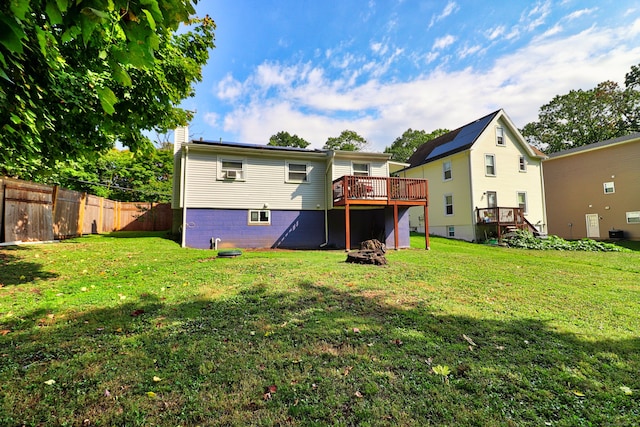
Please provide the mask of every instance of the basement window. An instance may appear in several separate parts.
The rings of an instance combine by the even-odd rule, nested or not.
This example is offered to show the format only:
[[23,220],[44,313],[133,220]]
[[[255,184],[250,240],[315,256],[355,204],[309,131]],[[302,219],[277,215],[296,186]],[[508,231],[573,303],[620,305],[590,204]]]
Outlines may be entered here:
[[626,212],[626,222],[629,224],[640,224],[640,211],[634,211],[630,212]]
[[611,194],[615,193],[615,187],[614,182],[607,182],[603,183],[604,190],[604,194]]
[[249,210],[248,215],[248,225],[270,225],[270,210]]

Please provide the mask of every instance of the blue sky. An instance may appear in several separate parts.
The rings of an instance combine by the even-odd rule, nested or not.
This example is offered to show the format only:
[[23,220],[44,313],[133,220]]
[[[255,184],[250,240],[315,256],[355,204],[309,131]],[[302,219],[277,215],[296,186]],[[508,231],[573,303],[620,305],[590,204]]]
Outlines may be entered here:
[[309,140],[312,148],[320,148],[329,137],[337,136],[345,129],[353,130],[368,139],[367,151],[382,151],[408,128],[430,131],[440,128],[454,129],[502,107],[519,128],[536,119],[540,106],[573,89],[590,89],[606,79],[623,84],[625,74],[640,61],[640,4],[623,0],[490,1],[340,0],[254,0],[201,0],[197,7],[198,16],[208,14],[217,22],[216,44],[193,98],[185,101],[182,107],[198,111],[190,126],[191,138],[266,144],[270,136],[282,130]]

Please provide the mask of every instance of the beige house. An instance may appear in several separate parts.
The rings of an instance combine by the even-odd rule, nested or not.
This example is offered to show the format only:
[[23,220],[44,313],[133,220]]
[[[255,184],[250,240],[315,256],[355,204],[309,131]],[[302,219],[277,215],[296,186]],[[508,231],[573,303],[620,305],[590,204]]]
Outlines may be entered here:
[[590,238],[595,239],[624,238],[632,240],[640,240],[640,132],[631,135],[575,148],[551,154],[543,163],[549,229],[549,233],[568,239]]
[[409,166],[396,173],[399,177],[427,179],[429,184],[429,206],[427,223],[422,210],[410,208],[410,228],[423,233],[426,225],[431,234],[470,241],[484,241],[491,238],[499,238],[506,232],[516,229],[528,229],[536,233],[545,233],[547,223],[545,209],[542,170],[541,162],[545,155],[527,143],[505,112],[501,109],[424,144],[408,160]]

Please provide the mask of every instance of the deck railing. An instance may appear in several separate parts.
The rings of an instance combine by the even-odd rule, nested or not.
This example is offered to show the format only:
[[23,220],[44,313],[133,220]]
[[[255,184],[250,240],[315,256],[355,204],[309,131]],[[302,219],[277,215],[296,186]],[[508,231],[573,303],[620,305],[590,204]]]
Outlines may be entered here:
[[480,208],[476,209],[476,220],[478,224],[498,224],[505,225],[509,224],[513,225],[525,223],[524,211],[522,208],[508,207],[495,207],[493,208]]
[[410,204],[414,203],[427,201],[427,180],[421,179],[417,179],[386,177],[358,176],[346,175],[334,181],[333,180],[332,191],[334,204],[351,203],[399,203],[406,202]]

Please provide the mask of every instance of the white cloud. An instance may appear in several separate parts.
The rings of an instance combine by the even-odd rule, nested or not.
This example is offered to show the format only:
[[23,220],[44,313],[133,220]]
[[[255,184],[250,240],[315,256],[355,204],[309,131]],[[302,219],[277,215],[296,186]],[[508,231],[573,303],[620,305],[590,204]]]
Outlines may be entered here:
[[[640,34],[640,18],[632,24],[609,29],[594,27],[563,38],[536,38],[516,51],[498,58],[488,67],[481,69],[468,68],[451,71],[439,67],[406,81],[383,82],[374,76],[404,53],[397,47],[380,62],[369,60],[345,70],[342,77],[333,80],[328,70],[318,64],[307,63],[290,66],[266,63],[241,83],[228,75],[218,87],[225,100],[233,100],[235,107],[223,119],[213,114],[207,116],[207,122],[218,125],[223,122],[224,130],[235,135],[240,142],[266,143],[270,135],[282,130],[297,134],[311,142],[313,148],[320,148],[328,137],[337,135],[344,129],[353,129],[369,140],[371,151],[381,151],[408,128],[423,129],[429,132],[437,128],[456,128],[499,108],[504,108],[517,126],[523,126],[537,117],[538,108],[558,95],[573,89],[589,89],[606,80],[623,81],[625,72],[640,58],[640,44],[631,41],[630,34]],[[463,47],[457,54],[469,55],[482,51],[481,45]],[[436,60],[442,51],[435,50],[425,56],[427,62]],[[277,85],[278,91],[265,92],[263,84]],[[454,40],[438,44],[441,49],[451,44]],[[612,74],[613,70],[625,70],[619,75]]]
[[482,51],[484,46],[480,45],[475,45],[473,46],[466,46],[461,49],[458,51],[458,55],[460,58],[464,58]]
[[219,127],[219,123],[220,115],[214,112],[206,112],[204,116],[204,120],[209,126],[214,127]]
[[598,9],[596,8],[591,8],[587,9],[583,9],[575,11],[569,14],[566,18],[566,20],[571,21],[579,18],[586,15],[590,15]]
[[486,35],[489,40],[493,40],[499,37],[504,34],[505,30],[505,26],[499,26],[494,28],[487,31]]
[[429,28],[430,28],[438,22],[444,19],[449,16],[453,13],[457,11],[459,8],[456,2],[450,0],[447,4],[442,12],[438,15],[436,15],[432,16],[431,23],[430,21]]
[[551,11],[551,4],[549,0],[545,0],[544,2],[538,2],[530,11],[525,13],[521,19],[521,22],[525,27],[528,31],[532,31],[544,24]]
[[456,37],[452,35],[448,34],[444,36],[436,39],[433,45],[433,50],[440,50],[444,49],[452,44],[456,41]]

